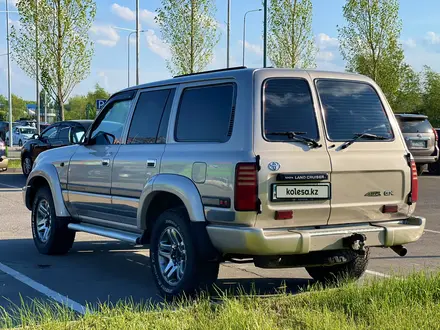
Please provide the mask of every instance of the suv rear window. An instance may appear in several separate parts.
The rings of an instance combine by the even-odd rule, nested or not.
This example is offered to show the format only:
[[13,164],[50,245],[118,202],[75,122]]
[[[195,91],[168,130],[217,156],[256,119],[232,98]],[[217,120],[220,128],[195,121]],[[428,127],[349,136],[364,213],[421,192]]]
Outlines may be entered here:
[[317,81],[317,89],[320,97],[324,112],[328,136],[331,141],[346,141],[355,137],[355,135],[366,132],[391,139],[394,137],[389,120],[385,112],[382,104],[376,92],[372,86],[366,83],[351,81],[321,79]]
[[266,80],[263,89],[264,93],[263,118],[264,137],[269,141],[285,141],[289,140],[289,136],[275,135],[273,133],[292,132],[314,139],[318,138],[317,124],[309,85],[306,80],[295,78],[276,78]]
[[431,125],[427,119],[413,119],[407,118],[397,117],[400,127],[403,133],[432,133],[432,129],[433,129]]

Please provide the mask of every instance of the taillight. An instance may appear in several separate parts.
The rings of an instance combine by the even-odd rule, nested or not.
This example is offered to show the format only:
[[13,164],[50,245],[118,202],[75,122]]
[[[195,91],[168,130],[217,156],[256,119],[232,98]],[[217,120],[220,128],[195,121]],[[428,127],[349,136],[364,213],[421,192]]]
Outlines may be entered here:
[[411,202],[415,203],[418,199],[418,180],[417,169],[415,161],[412,158],[411,163]]
[[436,129],[433,129],[433,131],[435,136],[435,140],[437,143],[438,139],[438,133]]
[[257,167],[256,163],[240,163],[236,166],[235,189],[235,209],[238,211],[257,211],[257,200],[258,202],[257,193]]

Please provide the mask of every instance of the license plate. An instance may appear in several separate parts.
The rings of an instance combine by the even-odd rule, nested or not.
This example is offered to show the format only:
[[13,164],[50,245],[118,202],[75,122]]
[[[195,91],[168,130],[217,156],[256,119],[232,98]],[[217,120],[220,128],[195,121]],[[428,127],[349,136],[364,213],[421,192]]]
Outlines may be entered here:
[[415,140],[411,141],[411,144],[413,148],[426,148],[427,146],[427,142],[422,140],[420,141],[413,141]]
[[330,184],[323,183],[323,184],[296,185],[273,185],[273,200],[309,200],[330,199]]

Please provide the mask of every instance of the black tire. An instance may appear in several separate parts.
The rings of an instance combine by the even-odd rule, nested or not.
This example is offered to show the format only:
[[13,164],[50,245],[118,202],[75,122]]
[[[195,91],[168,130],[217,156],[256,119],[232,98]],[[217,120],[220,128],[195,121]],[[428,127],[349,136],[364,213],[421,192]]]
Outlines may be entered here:
[[367,268],[369,259],[370,251],[367,247],[365,255],[361,255],[355,252],[350,250],[338,251],[338,255],[345,254],[348,260],[352,260],[347,263],[338,265],[330,266],[306,267],[307,271],[312,278],[317,281],[329,284],[336,284],[340,281],[349,280],[357,280],[363,275]]
[[[27,178],[32,170],[32,161],[31,157],[27,154],[23,157],[22,162],[22,171],[24,176]],[[30,166],[28,169],[27,162],[29,162],[29,166]]]
[[[31,223],[33,237],[36,248],[41,254],[52,255],[59,255],[66,254],[72,246],[75,238],[75,231],[69,230],[67,227],[67,221],[56,216],[52,195],[49,187],[45,186],[39,189],[36,193],[32,208]],[[46,240],[42,240],[37,228],[37,221],[38,209],[42,203],[50,205],[47,213],[50,217],[50,224],[46,227],[50,228],[48,236]]]
[[[187,213],[185,209],[180,208],[168,210],[161,214],[154,224],[152,230],[152,235],[150,245],[150,254],[153,276],[157,286],[162,294],[165,298],[173,298],[185,294],[193,294],[196,290],[209,288],[217,279],[219,268],[219,262],[209,262],[203,259],[191,234],[190,222]],[[161,262],[165,264],[166,262],[165,258],[160,259],[159,254],[159,246],[160,240],[168,229],[173,229],[177,231],[184,245],[186,260],[185,268],[180,280],[173,284],[166,280],[161,269]]]

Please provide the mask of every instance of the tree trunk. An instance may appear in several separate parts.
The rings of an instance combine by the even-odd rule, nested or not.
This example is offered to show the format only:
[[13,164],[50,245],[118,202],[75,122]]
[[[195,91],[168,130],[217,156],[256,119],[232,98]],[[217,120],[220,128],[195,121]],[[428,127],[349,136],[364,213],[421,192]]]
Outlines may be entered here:
[[194,4],[195,6],[194,0],[191,0],[191,32],[190,39],[191,37],[190,44],[191,42],[190,49],[190,73],[194,73],[194,61],[195,63],[194,54],[194,18],[195,20],[194,13]]

